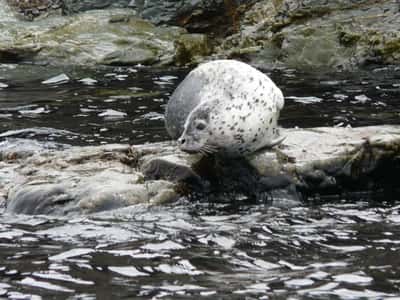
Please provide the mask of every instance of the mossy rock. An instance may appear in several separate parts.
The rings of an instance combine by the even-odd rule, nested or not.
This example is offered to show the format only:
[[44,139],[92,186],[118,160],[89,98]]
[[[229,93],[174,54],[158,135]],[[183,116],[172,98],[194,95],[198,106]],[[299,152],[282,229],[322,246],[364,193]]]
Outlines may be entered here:
[[209,55],[211,53],[211,49],[210,44],[206,35],[202,34],[184,34],[175,42],[176,52],[176,63],[179,65],[183,65],[193,63],[205,56]]

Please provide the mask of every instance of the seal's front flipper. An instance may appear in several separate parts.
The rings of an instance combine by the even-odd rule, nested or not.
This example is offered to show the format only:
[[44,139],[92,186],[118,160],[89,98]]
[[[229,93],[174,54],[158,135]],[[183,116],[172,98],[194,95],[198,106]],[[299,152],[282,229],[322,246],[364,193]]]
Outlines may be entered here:
[[282,143],[286,138],[286,136],[278,136],[276,139],[272,140],[269,144],[264,146],[264,147],[262,148],[267,147],[271,148]]
[[258,153],[265,150],[268,150],[282,143],[286,138],[286,136],[278,136],[273,140],[267,143],[256,150],[255,153]]

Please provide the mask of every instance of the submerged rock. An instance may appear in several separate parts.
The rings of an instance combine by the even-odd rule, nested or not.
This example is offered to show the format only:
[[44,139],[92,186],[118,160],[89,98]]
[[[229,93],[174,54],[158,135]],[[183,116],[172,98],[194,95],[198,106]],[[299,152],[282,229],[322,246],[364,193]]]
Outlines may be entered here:
[[273,199],[277,201],[299,200],[327,195],[336,196],[349,191],[372,191],[397,188],[396,175],[400,167],[398,158],[400,153],[400,126],[374,126],[357,128],[330,128],[288,129],[283,132],[287,137],[279,148],[258,153],[246,158],[231,160],[220,157],[204,157],[180,152],[174,143],[168,142],[133,146],[117,145],[74,147],[49,146],[49,144],[9,138],[0,144],[0,196],[7,200],[7,212],[31,214],[55,214],[59,215],[89,213],[143,203],[150,205],[173,201],[180,196],[199,196],[206,199],[222,198],[231,201],[247,198],[263,201]]

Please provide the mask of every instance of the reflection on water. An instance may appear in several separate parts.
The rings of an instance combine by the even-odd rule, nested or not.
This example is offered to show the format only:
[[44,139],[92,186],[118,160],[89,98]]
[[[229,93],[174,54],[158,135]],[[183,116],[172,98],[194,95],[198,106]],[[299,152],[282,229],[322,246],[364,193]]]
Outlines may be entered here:
[[[263,204],[254,204],[235,202],[215,203],[182,199],[174,205],[149,208],[141,205],[89,216],[67,219],[44,216],[17,216],[0,213],[0,296],[12,299],[226,299],[394,299],[400,295],[400,203],[396,194],[374,202],[360,194],[354,199],[332,203]],[[141,143],[168,139],[163,124],[163,110],[169,95],[188,70],[151,70],[143,68],[106,68],[94,70],[68,69],[61,70],[44,67],[0,65],[0,140],[10,136],[27,137],[81,145],[118,142]],[[310,75],[284,70],[270,74],[287,96],[281,122],[283,126],[356,126],[399,122],[400,70],[391,67],[350,74]],[[62,74],[67,75],[54,83],[41,83]]]

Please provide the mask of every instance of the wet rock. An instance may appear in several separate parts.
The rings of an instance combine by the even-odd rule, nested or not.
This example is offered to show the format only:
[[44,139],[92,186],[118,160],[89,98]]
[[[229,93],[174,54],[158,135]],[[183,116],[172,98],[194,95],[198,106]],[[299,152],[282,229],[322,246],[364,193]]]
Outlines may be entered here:
[[6,0],[9,5],[13,8],[19,18],[25,20],[32,21],[52,15],[73,14],[90,10],[94,10],[110,8],[119,8],[136,7],[135,1],[127,0],[51,0]]
[[159,65],[174,64],[177,55],[176,44],[184,39],[188,54],[185,58],[187,63],[191,63],[191,57],[195,58],[204,55],[204,48],[208,47],[205,40],[196,35],[192,39],[185,29],[177,27],[157,27],[149,22],[137,17],[134,10],[127,9],[92,10],[77,15],[56,17],[39,20],[35,22],[23,22],[11,18],[4,0],[0,0],[0,17],[4,15],[10,18],[0,24],[0,62],[31,62],[43,64],[62,65],[88,65],[101,64],[110,65],[155,64]]
[[184,65],[189,64],[195,62],[199,62],[207,56],[211,54],[211,50],[212,48],[208,39],[206,35],[200,34],[184,34],[175,42],[176,52],[176,64],[180,65]]
[[[231,160],[221,157],[206,157],[181,153],[173,142],[168,142],[133,146],[121,145],[58,148],[50,147],[45,143],[37,143],[32,151],[26,151],[30,141],[11,138],[0,144],[0,194],[6,199],[8,212],[31,214],[55,214],[59,215],[89,213],[143,203],[150,205],[174,201],[181,195],[200,197],[207,199],[223,198],[226,202],[252,198],[258,201],[298,201],[323,195],[340,197],[341,193],[352,191],[369,191],[397,188],[396,175],[400,168],[400,126],[375,126],[356,128],[332,128],[288,129],[283,132],[287,137],[279,148],[258,153],[246,158]],[[14,154],[10,157],[10,148]]]
[[[31,61],[40,63],[63,64],[109,64],[114,65],[139,64],[192,64],[208,58],[212,53],[214,57],[242,58],[262,67],[286,67],[310,70],[347,69],[368,64],[400,64],[400,13],[398,0],[378,0],[347,1],[287,0],[280,1],[262,0],[200,0],[196,1],[122,0],[115,1],[103,0],[33,0],[29,1],[15,0],[0,0],[0,58],[0,62]],[[35,20],[34,24],[16,22],[13,11],[26,19]],[[187,33],[197,33],[202,35],[191,35]],[[61,16],[60,11],[69,16]],[[43,18],[50,15],[56,18]]]
[[83,12],[91,10],[121,8],[132,8],[138,11],[139,15],[157,25],[163,24],[178,25],[186,28],[191,32],[219,32],[225,35],[229,32],[233,32],[237,28],[238,16],[242,11],[257,0],[202,0],[198,1],[184,0],[180,1],[170,0],[166,1],[154,0],[118,0],[114,1],[108,0],[7,0],[8,4],[15,8],[18,14],[26,20],[34,20],[43,17],[56,10],[69,15]]
[[[66,215],[75,213],[87,213],[118,208],[140,203],[155,204],[171,201],[177,197],[173,183],[163,180],[144,180],[144,176],[136,168],[135,152],[127,145],[111,145],[95,147],[73,147],[56,150],[49,147],[46,143],[42,143],[42,149],[29,152],[24,148],[32,149],[27,139],[25,144],[21,144],[21,140],[9,139],[0,145],[2,172],[2,182],[0,188],[3,192],[7,191],[7,210],[11,212],[29,214],[43,214]],[[10,149],[14,149],[20,147],[13,159],[9,158]]]
[[32,21],[36,19],[48,17],[50,15],[56,15],[60,16],[62,13],[63,4],[63,0],[7,0],[7,2],[15,11],[17,16],[22,19]]
[[236,31],[238,23],[238,18],[242,11],[256,1],[252,0],[224,0],[176,1],[170,1],[149,0],[145,1],[137,1],[137,8],[141,15],[156,24],[172,24],[182,26],[189,30],[189,32],[206,33],[211,33],[223,36]]
[[256,63],[264,65],[276,66],[282,64],[293,68],[310,69],[340,68],[344,69],[369,63],[382,63],[387,64],[400,62],[399,49],[400,16],[399,5],[397,1],[386,0],[368,1],[312,1],[294,0],[274,1],[264,0],[257,3],[250,9],[246,11],[240,21],[240,28],[239,33],[233,35],[223,41],[219,53],[229,56],[244,56]]
[[156,151],[139,159],[139,168],[146,178],[161,178],[171,181],[185,184],[192,191],[196,190],[205,193],[219,193],[259,198],[283,197],[298,199],[302,199],[312,195],[324,193],[337,195],[346,190],[359,189],[378,189],[387,184],[398,170],[399,166],[397,156],[400,150],[400,140],[398,136],[400,130],[399,126],[376,126],[378,127],[340,128],[287,129],[282,133],[287,136],[280,148],[274,150],[261,152],[246,158],[231,160],[221,157],[203,157],[195,155],[188,155],[170,148],[161,155]]
[[102,9],[107,8],[123,8],[130,7],[134,6],[134,1],[128,0],[63,0],[64,6],[64,11],[67,13],[76,13],[85,11],[90,10]]

